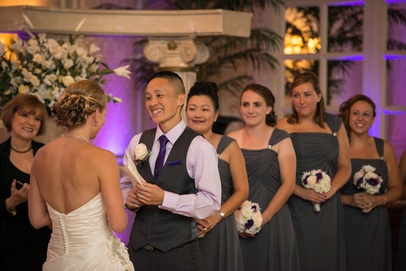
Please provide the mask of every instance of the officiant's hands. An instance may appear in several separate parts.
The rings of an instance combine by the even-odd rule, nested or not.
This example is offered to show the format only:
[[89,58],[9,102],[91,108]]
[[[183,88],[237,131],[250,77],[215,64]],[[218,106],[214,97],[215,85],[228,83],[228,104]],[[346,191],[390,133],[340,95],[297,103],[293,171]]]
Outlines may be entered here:
[[138,199],[137,195],[137,191],[136,189],[132,189],[128,194],[125,205],[126,205],[128,209],[132,210],[136,210],[142,206],[143,205]]
[[162,205],[164,197],[164,192],[161,188],[156,185],[145,182],[142,186],[139,182],[137,185],[137,198],[140,203],[148,205]]

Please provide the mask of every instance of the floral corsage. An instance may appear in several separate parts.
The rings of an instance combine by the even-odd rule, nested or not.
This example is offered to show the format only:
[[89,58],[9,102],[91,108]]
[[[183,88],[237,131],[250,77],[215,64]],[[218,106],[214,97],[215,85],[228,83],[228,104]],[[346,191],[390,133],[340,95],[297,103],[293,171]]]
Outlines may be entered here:
[[151,151],[147,149],[146,145],[142,143],[141,143],[137,145],[134,150],[134,162],[136,166],[140,165],[144,162],[146,162],[151,154]]
[[380,188],[383,181],[379,173],[377,172],[375,167],[368,165],[364,165],[359,171],[354,174],[354,185],[359,189],[364,189],[368,195],[373,195],[378,193]]
[[248,200],[246,200],[241,206],[241,207],[234,212],[236,223],[238,233],[239,232],[244,233],[254,234],[258,233],[261,229],[261,225],[263,220],[262,218],[261,211],[259,204]]
[[[309,172],[304,172],[301,178],[301,181],[304,187],[308,189],[313,189],[315,192],[320,193],[325,193],[329,191],[331,187],[331,180],[329,176],[323,171],[319,169],[315,170],[313,170]],[[314,207],[314,211],[319,213],[321,209],[320,204],[317,203],[313,205]]]

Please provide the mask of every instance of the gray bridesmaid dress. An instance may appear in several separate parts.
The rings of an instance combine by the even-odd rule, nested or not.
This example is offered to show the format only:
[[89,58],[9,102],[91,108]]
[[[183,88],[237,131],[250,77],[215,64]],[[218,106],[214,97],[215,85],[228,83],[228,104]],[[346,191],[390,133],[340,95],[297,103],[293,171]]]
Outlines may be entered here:
[[[300,266],[301,271],[330,270],[328,271],[341,270],[346,270],[345,263],[344,217],[339,193],[336,193],[334,196],[321,205],[321,212],[314,212],[312,203],[308,201],[293,195],[288,201],[299,248]],[[304,172],[316,169],[320,169],[324,171],[333,179],[337,166],[337,161],[339,150],[339,143],[336,135],[342,123],[341,119],[330,114],[326,114],[326,121],[333,133],[322,133],[312,132],[291,134],[297,160],[296,184],[302,185],[300,179]]]
[[405,207],[402,215],[401,222],[401,223],[399,231],[398,248],[396,266],[396,271],[402,271],[406,270],[406,256],[405,258],[406,252],[406,209]]
[[[221,221],[209,232],[202,238],[199,239],[199,243],[203,261],[203,270],[208,271],[243,271],[242,257],[234,215],[231,215]],[[221,159],[218,159],[218,167],[221,180],[222,190],[222,205],[233,194],[233,184],[230,171],[229,164]],[[217,153],[220,154],[235,140],[224,135],[221,139],[217,148]]]
[[[243,256],[244,268],[247,271],[292,270],[299,270],[299,260],[296,239],[288,206],[285,204],[279,211],[261,230],[254,238],[240,238],[241,247]],[[281,181],[279,168],[278,155],[271,147],[289,136],[286,132],[275,128],[269,141],[269,148],[260,150],[250,150],[242,149],[245,160],[249,183],[249,195],[248,200],[258,203],[262,211],[266,209],[281,185]]]
[[[370,213],[363,213],[361,209],[351,206],[343,205],[345,226],[346,246],[346,250],[347,270],[353,271],[362,270],[392,270],[391,239],[390,224],[386,206],[381,206],[374,208]],[[384,151],[383,147],[384,143],[382,139],[374,138],[376,146],[380,159],[351,159],[352,169],[352,174],[350,179],[340,190],[342,194],[351,195],[365,191],[362,189],[358,189],[353,183],[354,174],[358,171],[365,165],[369,165],[375,167],[377,171],[381,174],[383,181],[379,190],[378,195],[384,194],[387,186],[388,170],[385,162],[383,159]]]

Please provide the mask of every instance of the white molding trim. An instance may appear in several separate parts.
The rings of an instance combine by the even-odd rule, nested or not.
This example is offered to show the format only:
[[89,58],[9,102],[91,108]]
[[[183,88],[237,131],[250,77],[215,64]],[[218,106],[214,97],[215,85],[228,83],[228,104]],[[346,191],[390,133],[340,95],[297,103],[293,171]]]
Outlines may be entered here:
[[[70,34],[74,33],[83,34],[108,35],[149,36],[198,36],[221,35],[244,37],[249,37],[251,30],[251,25],[252,13],[232,11],[219,9],[207,10],[170,10],[160,11],[146,10],[110,10],[74,9],[23,6],[0,7],[0,32],[15,32],[28,30],[34,32],[41,32],[59,34]],[[78,31],[77,29],[80,24],[82,24]]]

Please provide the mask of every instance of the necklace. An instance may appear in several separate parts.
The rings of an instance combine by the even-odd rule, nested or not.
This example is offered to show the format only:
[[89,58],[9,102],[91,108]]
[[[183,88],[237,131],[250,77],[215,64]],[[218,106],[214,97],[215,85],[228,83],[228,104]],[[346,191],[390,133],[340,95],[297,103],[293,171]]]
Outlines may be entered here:
[[78,138],[83,139],[87,142],[89,142],[89,141],[86,137],[79,135],[72,135],[62,134],[63,137],[70,138]]
[[24,151],[20,151],[11,146],[11,149],[16,152],[21,154],[29,152],[32,148],[32,146],[28,149]]

